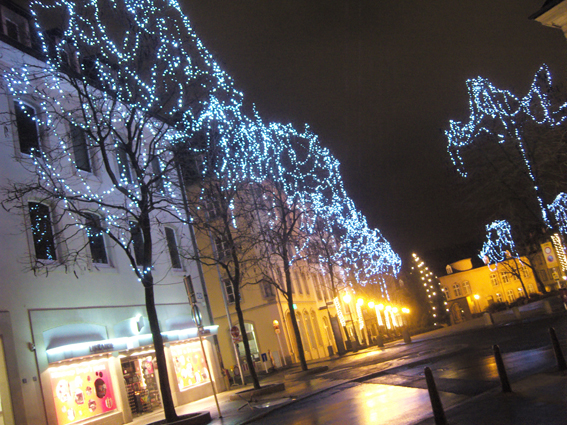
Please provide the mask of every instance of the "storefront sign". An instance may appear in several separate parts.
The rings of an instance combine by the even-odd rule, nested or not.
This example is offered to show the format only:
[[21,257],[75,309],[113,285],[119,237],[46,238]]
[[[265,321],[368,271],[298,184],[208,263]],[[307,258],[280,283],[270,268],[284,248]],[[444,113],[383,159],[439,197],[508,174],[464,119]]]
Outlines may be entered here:
[[101,343],[97,344],[94,344],[89,347],[89,351],[92,353],[98,353],[112,351],[114,350],[114,345],[111,343]]
[[108,366],[108,361],[92,361],[74,364],[50,369],[51,384],[55,403],[58,425],[70,424],[90,418],[117,409],[116,402],[113,392],[113,388]]

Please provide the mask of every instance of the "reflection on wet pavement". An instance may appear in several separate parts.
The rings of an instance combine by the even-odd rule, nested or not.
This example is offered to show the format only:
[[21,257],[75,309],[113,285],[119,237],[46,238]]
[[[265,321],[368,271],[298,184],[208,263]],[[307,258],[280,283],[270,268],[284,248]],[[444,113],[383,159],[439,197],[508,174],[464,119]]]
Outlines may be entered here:
[[[427,390],[423,389],[379,384],[359,384],[345,388],[331,395],[314,397],[294,405],[285,411],[285,415],[270,415],[265,418],[253,423],[276,425],[282,424],[297,425],[318,425],[335,424],[348,425],[388,423],[401,425],[414,423],[429,416],[431,407]],[[445,406],[449,406],[461,401],[467,397],[442,392],[441,396]]]

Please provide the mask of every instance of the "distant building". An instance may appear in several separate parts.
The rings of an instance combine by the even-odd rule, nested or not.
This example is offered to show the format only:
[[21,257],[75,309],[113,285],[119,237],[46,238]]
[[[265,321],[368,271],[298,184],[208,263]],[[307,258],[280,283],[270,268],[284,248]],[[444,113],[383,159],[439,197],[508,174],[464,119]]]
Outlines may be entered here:
[[561,29],[567,38],[567,0],[546,0],[541,9],[536,12],[529,17],[530,19],[535,20],[546,26]]
[[531,268],[525,264],[530,264],[526,256],[519,259],[511,259],[504,262],[489,266],[474,267],[470,258],[461,260],[447,266],[447,275],[439,277],[441,288],[446,297],[452,325],[470,319],[475,315],[481,313],[494,303],[500,303],[511,304],[522,298],[526,297],[526,293],[531,294],[538,293],[537,284]]

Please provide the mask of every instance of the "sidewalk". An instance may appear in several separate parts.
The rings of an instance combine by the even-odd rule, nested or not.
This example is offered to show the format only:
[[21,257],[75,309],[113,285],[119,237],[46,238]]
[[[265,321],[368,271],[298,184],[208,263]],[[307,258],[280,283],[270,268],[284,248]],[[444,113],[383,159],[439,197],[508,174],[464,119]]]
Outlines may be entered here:
[[[567,423],[567,375],[551,370],[533,375],[518,382],[512,382],[512,393],[501,393],[500,388],[486,392],[449,407],[445,412],[449,425],[463,425],[496,424],[500,425],[543,424],[550,425]],[[231,396],[246,389],[252,389],[251,385],[224,392],[217,395],[222,417],[221,419],[213,396],[177,408],[178,414],[206,411],[210,412],[213,425],[241,425],[250,423],[274,410],[286,405],[353,380],[324,379],[325,372],[307,376],[292,373],[300,371],[299,367],[295,366],[272,374],[260,376],[262,386],[284,382],[286,387],[285,391],[263,396],[250,404],[244,398],[231,401]],[[421,342],[472,329],[487,326],[482,318],[418,335],[412,336],[414,344],[408,345],[398,341],[386,345],[386,351],[393,360],[384,362],[384,370],[406,364],[422,363],[440,356],[450,355],[450,349],[441,347],[434,352],[424,352],[422,356],[406,355],[410,350]],[[337,370],[348,363],[348,358],[352,356],[363,356],[376,351],[376,347],[371,347],[354,353],[348,353],[344,356],[322,359],[308,362],[310,368],[326,366],[331,370]],[[548,316],[542,306],[535,303],[522,312],[522,320],[535,320],[539,317]],[[494,322],[497,326],[519,320],[510,310],[494,314]],[[163,412],[160,411],[134,419],[133,425],[145,425],[163,418]],[[564,315],[565,311],[562,304],[552,302],[553,315]],[[431,417],[418,423],[420,425],[436,424],[431,412]],[[442,401],[447,392],[439,394]]]

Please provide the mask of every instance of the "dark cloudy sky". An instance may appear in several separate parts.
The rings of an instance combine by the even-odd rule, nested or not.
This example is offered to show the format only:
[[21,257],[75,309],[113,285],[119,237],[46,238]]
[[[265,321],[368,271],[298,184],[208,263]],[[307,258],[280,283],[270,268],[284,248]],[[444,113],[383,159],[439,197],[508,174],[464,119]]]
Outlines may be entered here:
[[293,124],[300,128],[307,123],[339,160],[347,190],[374,227],[378,227],[401,256],[413,250],[418,254],[464,242],[483,232],[484,220],[460,203],[452,183],[457,178],[450,165],[443,132],[450,119],[468,119],[468,102],[465,81],[476,76],[488,77],[498,87],[511,89],[520,96],[525,95],[535,72],[542,63],[547,63],[558,80],[567,76],[567,43],[561,31],[543,26],[527,18],[542,6],[545,0],[279,0],[181,0],[182,7],[205,45],[234,80],[249,102],[255,103],[263,119]]

